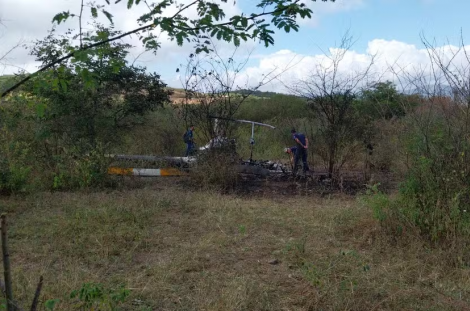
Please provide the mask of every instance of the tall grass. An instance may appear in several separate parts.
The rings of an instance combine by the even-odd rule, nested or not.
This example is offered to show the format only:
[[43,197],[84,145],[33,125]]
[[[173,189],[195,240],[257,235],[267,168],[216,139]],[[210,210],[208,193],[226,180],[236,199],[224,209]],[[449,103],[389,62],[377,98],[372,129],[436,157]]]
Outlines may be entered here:
[[299,310],[458,310],[470,302],[469,270],[446,265],[445,254],[425,251],[416,241],[404,246],[391,246],[383,241],[369,209],[350,198],[274,197],[243,198],[218,194],[210,191],[192,192],[170,180],[157,181],[145,189],[94,193],[44,193],[31,196],[1,198],[0,210],[10,215],[10,249],[16,298],[21,302],[31,301],[38,275],[44,275],[42,304],[49,299],[60,299],[55,310],[71,310],[76,302],[68,294],[86,283],[101,283],[108,289],[128,288],[131,292],[120,310],[283,310],[295,308]]

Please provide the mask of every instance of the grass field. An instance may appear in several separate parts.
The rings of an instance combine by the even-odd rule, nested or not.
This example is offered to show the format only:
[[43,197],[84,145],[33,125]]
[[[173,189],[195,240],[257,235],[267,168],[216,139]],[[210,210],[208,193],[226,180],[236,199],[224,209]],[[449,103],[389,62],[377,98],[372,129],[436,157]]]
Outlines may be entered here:
[[165,179],[132,188],[102,192],[84,193],[44,193],[21,197],[0,198],[0,210],[8,213],[10,228],[10,249],[16,298],[25,305],[31,299],[40,274],[45,278],[42,300],[61,299],[54,310],[72,310],[76,302],[68,295],[87,282],[101,283],[107,288],[117,288],[122,285],[130,290],[130,295],[121,306],[122,310],[467,310],[470,299],[470,270],[447,265],[444,254],[422,248],[415,242],[405,245],[392,245],[384,238],[370,212],[356,197],[338,195],[322,198],[314,196],[237,196],[186,190],[177,179]]

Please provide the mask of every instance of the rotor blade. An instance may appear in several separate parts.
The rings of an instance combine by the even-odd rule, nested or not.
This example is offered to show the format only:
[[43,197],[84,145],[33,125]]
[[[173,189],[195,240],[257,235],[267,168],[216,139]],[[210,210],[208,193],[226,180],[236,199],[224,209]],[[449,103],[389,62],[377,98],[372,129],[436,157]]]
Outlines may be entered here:
[[228,118],[223,117],[209,116],[209,118],[213,118],[216,119],[232,121],[236,122],[245,123],[253,124],[261,126],[262,126],[268,127],[273,129],[277,128],[271,125],[258,122],[247,120],[234,119]]

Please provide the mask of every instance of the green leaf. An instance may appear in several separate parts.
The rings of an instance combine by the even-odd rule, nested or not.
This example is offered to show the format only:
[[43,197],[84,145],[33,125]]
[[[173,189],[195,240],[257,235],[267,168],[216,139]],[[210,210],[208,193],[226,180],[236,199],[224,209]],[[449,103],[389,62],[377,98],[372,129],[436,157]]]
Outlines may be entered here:
[[67,84],[65,80],[61,79],[60,82],[61,87],[63,92],[67,92]]
[[77,297],[79,291],[77,290],[73,290],[70,294],[70,298],[72,298],[72,299],[76,297]]
[[134,3],[134,0],[128,0],[127,7],[129,9],[131,9]]
[[115,74],[119,73],[119,70],[120,72],[122,66],[120,65],[122,64],[114,63],[112,66],[112,72]]
[[45,302],[45,306],[47,310],[53,311],[56,304],[56,303],[60,301],[60,299],[50,299]]
[[214,36],[218,31],[218,29],[216,28],[214,28],[211,33],[211,35],[210,33],[211,37],[215,37]]
[[93,18],[97,18],[98,16],[97,9],[95,7],[91,7],[91,13]]
[[38,103],[36,106],[36,115],[40,118],[44,117],[45,113],[45,108],[46,108],[44,104],[42,103]]
[[240,46],[240,40],[238,36],[234,36],[234,38],[233,38],[235,46],[238,47]]
[[241,19],[241,23],[244,28],[246,28],[248,24],[248,22],[247,18],[242,17],[244,18]]
[[59,23],[64,22],[70,17],[70,15],[69,11],[65,12],[66,11],[59,13],[54,16],[52,20],[53,24],[55,22],[57,22],[57,24],[61,24]]
[[183,33],[181,32],[177,33],[176,36],[177,44],[180,46],[182,46],[183,42]]
[[55,90],[59,90],[59,80],[58,78],[54,78],[52,81],[52,89]]
[[112,24],[113,24],[113,15],[112,15],[108,12],[106,10],[102,10],[103,13]]

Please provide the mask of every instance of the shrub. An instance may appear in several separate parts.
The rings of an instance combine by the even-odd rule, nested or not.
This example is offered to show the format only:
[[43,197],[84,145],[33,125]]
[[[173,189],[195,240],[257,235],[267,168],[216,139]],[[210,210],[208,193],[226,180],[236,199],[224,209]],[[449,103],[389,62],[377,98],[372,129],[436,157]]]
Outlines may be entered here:
[[236,156],[230,148],[223,148],[219,149],[213,149],[205,153],[198,156],[197,166],[192,170],[191,179],[196,185],[204,189],[213,189],[226,191],[232,189],[237,185],[238,179],[238,174],[235,166]]
[[467,154],[470,149],[470,144],[464,140],[457,140],[460,134],[446,128],[440,118],[435,118],[425,135],[419,131],[409,131],[406,140],[406,145],[411,164],[404,181],[400,186],[399,192],[396,198],[389,199],[379,192],[375,191],[368,203],[374,210],[376,218],[381,222],[383,228],[395,238],[403,237],[404,231],[411,231],[428,245],[453,250],[454,255],[459,256],[468,251],[468,239],[470,235],[470,169],[468,165]]
[[31,168],[27,163],[27,161],[30,155],[30,151],[29,146],[25,143],[14,141],[12,142],[2,142],[0,153],[0,192],[6,193],[19,192],[25,191],[28,184]]
[[107,185],[111,181],[108,177],[107,170],[111,159],[106,158],[102,145],[98,144],[96,148],[91,151],[88,155],[84,156],[76,154],[72,151],[56,157],[56,163],[52,178],[52,189],[57,190],[73,189],[80,188],[101,187]]

